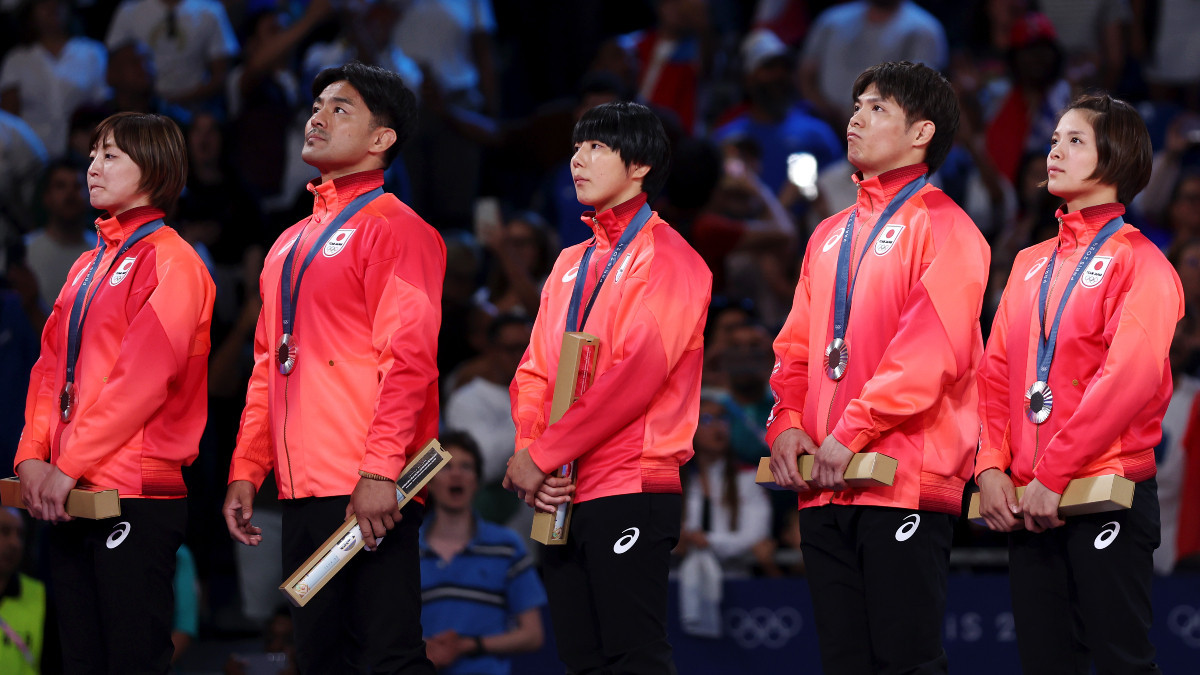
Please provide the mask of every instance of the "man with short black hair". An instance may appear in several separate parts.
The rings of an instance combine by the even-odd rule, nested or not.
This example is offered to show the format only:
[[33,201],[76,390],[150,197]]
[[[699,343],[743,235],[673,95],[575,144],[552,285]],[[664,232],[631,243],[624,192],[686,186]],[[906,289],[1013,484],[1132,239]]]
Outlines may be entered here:
[[356,62],[322,71],[314,81],[312,114],[308,120],[302,157],[322,174],[307,187],[315,195],[313,216],[285,231],[267,255],[259,286],[263,301],[255,339],[255,360],[223,510],[231,536],[244,544],[258,545],[262,532],[250,523],[254,494],[273,468],[283,508],[284,570],[296,570],[351,514],[357,515],[366,547],[302,608],[293,609],[300,672],[323,673],[350,672],[433,673],[421,640],[419,566],[416,543],[424,509],[420,495],[398,510],[394,484],[408,461],[438,431],[436,348],[446,253],[442,238],[410,208],[382,190],[384,172],[415,125],[415,98],[395,73]]
[[[808,572],[824,671],[832,673],[946,673],[948,665],[940,638],[953,526],[970,472],[980,429],[975,378],[983,347],[979,318],[991,252],[978,229],[954,202],[925,179],[942,164],[955,136],[959,114],[955,94],[944,77],[926,66],[894,61],[866,69],[853,85],[853,114],[847,127],[848,159],[857,168],[858,202],[820,223],[809,241],[791,312],[775,344],[776,364],[770,381],[775,398],[766,438],[771,448],[771,468],[778,485],[799,490],[801,544]],[[898,461],[892,486],[848,488],[842,476],[858,452],[879,452]],[[797,471],[797,455],[815,454],[812,481],[804,482]]]

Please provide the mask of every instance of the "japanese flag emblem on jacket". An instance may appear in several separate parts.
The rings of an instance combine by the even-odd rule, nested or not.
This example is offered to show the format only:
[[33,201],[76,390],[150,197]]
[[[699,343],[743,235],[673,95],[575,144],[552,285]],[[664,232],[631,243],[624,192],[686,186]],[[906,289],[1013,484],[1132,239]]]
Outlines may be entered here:
[[111,286],[116,286],[122,282],[129,272],[134,264],[136,257],[126,257],[112,274],[109,282]]
[[1112,256],[1095,256],[1080,278],[1080,282],[1084,287],[1091,288],[1096,287],[1102,280],[1112,260]]
[[875,244],[874,251],[877,256],[882,256],[889,252],[897,241],[905,226],[896,224],[888,224],[882,230],[880,235]]
[[339,229],[332,235],[323,248],[322,252],[325,257],[332,257],[336,255],[345,247],[355,230],[353,229]]

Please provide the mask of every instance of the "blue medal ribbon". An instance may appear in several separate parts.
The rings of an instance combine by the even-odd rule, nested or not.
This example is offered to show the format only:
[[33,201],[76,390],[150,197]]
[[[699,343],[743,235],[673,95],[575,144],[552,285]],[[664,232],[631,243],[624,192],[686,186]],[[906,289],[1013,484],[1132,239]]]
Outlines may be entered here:
[[840,380],[845,374],[848,362],[848,348],[844,340],[847,330],[854,290],[862,263],[867,251],[889,220],[902,205],[926,184],[926,176],[922,175],[902,188],[892,199],[881,213],[863,247],[856,265],[853,280],[850,276],[851,251],[853,234],[857,213],[857,208],[851,215],[843,232],[836,270],[833,339],[825,351],[825,363],[827,375],[835,381]]
[[567,312],[566,332],[582,331],[600,290],[616,261],[649,220],[652,212],[648,204],[643,204],[623,233],[613,250],[586,306],[582,319],[579,318],[579,307],[582,300],[583,289],[592,255],[597,244],[595,241],[587,248],[579,264]]
[[297,272],[294,289],[290,278],[297,251],[303,239],[303,230],[296,238],[285,260],[281,280],[281,296],[283,320],[283,333],[289,335],[293,332],[295,317],[301,282],[306,270],[313,261],[317,251],[323,247],[337,230],[367,204],[383,194],[384,190],[380,187],[356,197],[322,231],[310,249]]
[[1123,219],[1119,216],[1107,223],[1098,233],[1086,250],[1067,283],[1048,335],[1046,331],[1046,308],[1048,291],[1057,254],[1057,248],[1051,255],[1044,272],[1039,293],[1039,313],[1040,327],[1037,354],[1037,372],[1039,381],[1046,383],[1055,351],[1059,325],[1069,297],[1081,276],[1104,243],[1124,225]]
[[[68,325],[68,339],[66,365],[66,381],[60,400],[60,405],[63,422],[69,421],[73,405],[74,391],[75,368],[79,355],[82,329],[91,305],[99,289],[88,298],[88,293],[96,272],[107,246],[101,238],[97,251],[86,275],[74,299]],[[119,259],[137,242],[164,226],[164,220],[160,218],[139,226],[126,240],[118,250],[105,273],[106,277]]]

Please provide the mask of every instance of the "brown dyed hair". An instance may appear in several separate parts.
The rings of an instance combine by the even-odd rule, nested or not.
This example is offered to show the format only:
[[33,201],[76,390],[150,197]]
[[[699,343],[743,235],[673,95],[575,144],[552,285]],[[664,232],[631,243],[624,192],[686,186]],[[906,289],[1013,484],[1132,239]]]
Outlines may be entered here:
[[1136,195],[1147,185],[1151,175],[1153,157],[1152,144],[1148,131],[1142,118],[1130,104],[1105,93],[1085,93],[1076,98],[1058,118],[1072,110],[1086,110],[1096,138],[1097,156],[1097,167],[1089,178],[1117,188],[1118,201],[1128,206]]
[[111,133],[114,145],[127,154],[142,171],[138,190],[148,194],[152,205],[165,212],[171,212],[186,183],[188,162],[184,136],[174,121],[161,115],[121,112],[108,117],[97,126],[92,135],[90,147],[96,151]]

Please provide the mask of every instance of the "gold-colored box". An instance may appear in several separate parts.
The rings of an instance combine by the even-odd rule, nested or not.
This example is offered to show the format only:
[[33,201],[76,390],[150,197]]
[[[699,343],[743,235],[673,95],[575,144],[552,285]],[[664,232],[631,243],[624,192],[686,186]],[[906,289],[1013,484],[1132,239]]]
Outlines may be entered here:
[[[323,543],[279,588],[295,606],[302,607],[348,563],[365,546],[356,515],[352,516]],[[432,439],[409,462],[396,484],[396,496],[398,507],[402,508],[450,461],[451,455],[442,448],[436,439]]]
[[[67,514],[73,518],[92,519],[98,520],[119,516],[121,513],[118,489],[84,488],[73,488],[68,495],[65,505]],[[5,506],[26,509],[21,492],[20,477],[10,477],[0,480],[0,502]]]
[[[1074,479],[1069,482],[1060,499],[1059,512],[1060,517],[1067,517],[1131,508],[1135,487],[1135,483],[1122,476],[1110,474],[1093,477]],[[968,511],[968,519],[973,523],[986,526],[986,522],[980,514],[980,493],[976,492],[971,495]],[[1024,486],[1015,487],[1017,499],[1020,500],[1025,490]],[[1016,527],[1024,529],[1024,520],[1018,517]]]
[[[851,459],[844,476],[847,485],[854,488],[863,488],[889,486],[893,484],[898,464],[896,459],[878,452],[856,453]],[[769,489],[776,490],[788,489],[776,485],[770,466],[770,457],[762,457],[756,475],[756,482]],[[797,457],[799,471],[804,481],[811,481],[815,457],[811,454],[802,454]]]
[[[599,337],[581,332],[566,332],[563,337],[553,397],[549,425],[558,422],[572,404],[591,386],[595,372],[595,363],[599,346]],[[556,513],[535,512],[530,538],[545,545],[564,545],[567,541],[570,521],[573,509],[573,500],[558,506]],[[574,462],[555,471],[556,476],[570,475],[574,480]]]

